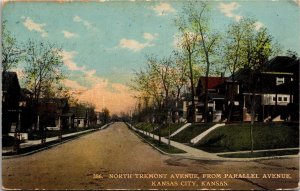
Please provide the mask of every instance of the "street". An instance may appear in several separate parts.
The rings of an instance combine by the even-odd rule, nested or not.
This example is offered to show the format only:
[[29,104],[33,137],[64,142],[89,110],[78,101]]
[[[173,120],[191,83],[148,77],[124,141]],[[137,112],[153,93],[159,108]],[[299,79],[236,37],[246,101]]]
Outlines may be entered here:
[[[211,189],[215,188],[232,189],[263,189],[286,188],[293,188],[298,187],[298,158],[293,158],[262,160],[247,162],[194,160],[182,158],[178,156],[163,155],[159,152],[150,146],[129,130],[125,124],[121,122],[117,122],[106,129],[92,133],[53,148],[27,156],[17,158],[5,159],[2,160],[3,187],[7,189],[123,189],[161,189],[165,188],[172,189],[197,189],[206,188]],[[170,179],[170,174],[227,174],[239,173],[258,174],[259,178],[238,178],[220,179],[216,178],[206,179],[201,179],[201,181],[226,181],[227,186],[205,183],[187,181],[181,184],[182,179],[176,179],[178,185]],[[143,178],[130,177],[130,174],[167,174],[167,179],[158,180],[144,175]],[[262,178],[263,173],[268,174],[290,174],[290,178]],[[109,178],[109,174],[125,174],[122,176],[114,176],[114,178]]]

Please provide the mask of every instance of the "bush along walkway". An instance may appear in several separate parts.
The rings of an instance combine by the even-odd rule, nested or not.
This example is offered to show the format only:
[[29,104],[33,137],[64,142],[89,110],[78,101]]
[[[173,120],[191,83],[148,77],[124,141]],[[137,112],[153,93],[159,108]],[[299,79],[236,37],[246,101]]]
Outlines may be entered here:
[[[185,158],[203,160],[216,160],[223,161],[221,160],[230,161],[251,161],[261,159],[287,158],[298,157],[300,156],[297,154],[292,155],[270,156],[265,157],[264,155],[253,155],[253,158],[249,155],[243,156],[239,156],[246,154],[247,151],[227,152],[229,153],[223,152],[225,153],[209,153],[193,147],[188,146],[184,144],[176,142],[177,141],[170,140],[170,145],[186,152],[187,153],[181,154],[169,154],[172,155],[181,156]],[[126,123],[128,127],[137,132],[144,135],[152,138],[156,140],[159,140],[159,136],[153,134],[142,130],[136,129],[135,127],[128,123]],[[293,150],[294,151],[298,149],[296,148],[292,148],[288,149],[273,149],[254,151],[258,153],[263,151],[270,152],[274,151],[274,152],[278,150],[283,151]],[[169,140],[167,138],[161,137],[161,142],[168,144]],[[229,155],[233,154],[233,156]],[[229,156],[226,155],[228,154]]]
[[76,132],[62,135],[60,139],[58,136],[54,137],[46,138],[46,142],[43,144],[41,144],[41,140],[28,140],[27,142],[20,144],[20,148],[18,153],[14,152],[11,147],[7,148],[2,148],[2,155],[3,157],[7,157],[9,158],[10,156],[14,157],[18,156],[22,156],[35,153],[36,152],[43,150],[68,141],[78,137],[85,134],[99,130],[102,130],[106,128],[113,123],[108,123],[98,128],[90,129]]

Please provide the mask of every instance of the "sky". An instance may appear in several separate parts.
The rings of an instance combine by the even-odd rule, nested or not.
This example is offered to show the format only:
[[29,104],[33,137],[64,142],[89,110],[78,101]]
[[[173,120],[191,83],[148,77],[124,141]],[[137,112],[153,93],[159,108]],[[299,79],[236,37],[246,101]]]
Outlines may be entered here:
[[[152,54],[162,57],[167,56],[175,49],[178,31],[173,22],[177,15],[182,13],[182,8],[185,2],[181,0],[173,1],[159,1],[149,0],[139,1],[129,0],[118,1],[114,0],[74,1],[70,0],[44,1],[25,1],[7,1],[2,4],[2,19],[7,21],[7,28],[19,43],[24,43],[30,39],[36,41],[47,41],[63,48],[62,54],[64,67],[67,72],[68,78],[63,83],[74,91],[74,96],[81,101],[94,103],[98,111],[106,107],[113,113],[128,112],[133,111],[136,106],[136,100],[132,97],[132,93],[128,87],[134,71],[141,69],[145,64],[145,55]],[[300,53],[300,37],[299,33],[300,25],[300,0],[273,0],[259,1],[250,0],[246,1],[208,1],[211,9],[211,28],[216,31],[225,32],[229,23],[238,22],[243,18],[251,17],[257,19],[256,28],[266,27],[269,32],[285,51],[290,49]],[[15,70],[22,76],[21,66]]]

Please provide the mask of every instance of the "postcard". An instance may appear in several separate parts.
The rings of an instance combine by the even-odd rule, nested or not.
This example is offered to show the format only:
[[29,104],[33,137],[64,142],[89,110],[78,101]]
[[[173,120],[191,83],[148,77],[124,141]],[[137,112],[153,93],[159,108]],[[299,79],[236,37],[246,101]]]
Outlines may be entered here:
[[261,1],[235,1],[133,0],[4,0],[1,5],[2,101],[1,107],[2,157],[2,189],[7,190],[200,190],[274,190],[278,189],[293,190],[299,188],[299,102],[300,4],[298,0],[280,1],[267,0]]

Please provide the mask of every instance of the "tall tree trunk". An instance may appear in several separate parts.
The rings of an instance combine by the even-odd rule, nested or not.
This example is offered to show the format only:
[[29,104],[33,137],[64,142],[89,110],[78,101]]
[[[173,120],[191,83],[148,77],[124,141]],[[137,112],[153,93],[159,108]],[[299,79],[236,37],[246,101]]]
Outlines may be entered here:
[[255,120],[255,104],[256,106],[255,94],[256,93],[252,92],[252,97],[251,112],[251,117],[250,130],[251,146],[251,155],[253,154],[254,144],[253,132],[253,128]]
[[207,122],[208,122],[208,82],[209,70],[210,66],[208,58],[208,54],[206,57],[207,66],[205,80],[205,104],[204,121]]
[[192,109],[191,107],[192,118],[192,122],[195,122],[196,121],[195,108],[195,102],[194,98],[195,94],[193,78],[193,73],[191,53],[189,53],[189,64],[190,74],[191,90],[191,95],[192,107],[191,105]]
[[230,122],[232,119],[232,115],[234,104],[234,99],[233,97],[234,91],[233,87],[234,89],[234,86],[235,76],[233,71],[232,78],[232,86],[229,92],[231,94],[229,95],[230,101],[229,99],[230,105],[229,107],[228,120],[226,121]]

